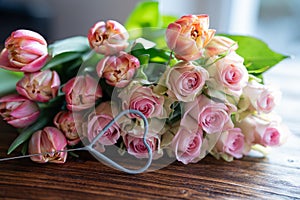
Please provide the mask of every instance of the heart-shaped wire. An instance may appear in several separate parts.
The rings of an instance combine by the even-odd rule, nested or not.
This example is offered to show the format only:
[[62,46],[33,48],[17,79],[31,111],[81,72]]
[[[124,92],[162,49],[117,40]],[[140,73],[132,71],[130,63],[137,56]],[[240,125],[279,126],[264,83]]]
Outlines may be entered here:
[[[152,156],[153,158],[152,150],[149,144],[147,143],[148,123],[147,119],[144,114],[137,110],[128,109],[130,110],[125,110],[121,112],[105,126],[92,141],[90,144],[83,147],[75,148],[73,149],[61,150],[53,152],[46,152],[42,153],[25,155],[21,156],[11,157],[5,158],[1,158],[0,161],[5,161],[17,159],[26,158],[34,156],[38,156],[43,155],[55,153],[66,152],[76,151],[83,150],[89,151],[92,155],[104,162],[104,163],[113,167],[114,168],[127,173],[132,174],[136,174],[144,172],[149,168],[152,162]],[[99,140],[108,129],[123,116],[131,113],[140,116],[144,123],[144,127],[143,142],[148,152],[148,159],[145,165],[142,167],[138,169],[129,169],[117,163],[98,151],[94,148],[95,143]]]

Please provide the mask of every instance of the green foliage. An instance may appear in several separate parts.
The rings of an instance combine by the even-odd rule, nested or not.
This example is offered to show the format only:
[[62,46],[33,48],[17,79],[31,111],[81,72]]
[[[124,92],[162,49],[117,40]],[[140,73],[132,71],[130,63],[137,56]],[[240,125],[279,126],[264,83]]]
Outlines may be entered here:
[[155,1],[143,1],[138,3],[127,19],[125,23],[125,27],[129,32],[131,39],[135,39],[141,37],[152,41],[156,43],[158,47],[163,48],[167,46],[164,39],[165,29],[170,23],[175,21],[178,18],[174,16],[166,16],[161,14],[159,10],[159,3]]
[[254,75],[260,78],[262,74],[277,64],[281,61],[287,58],[288,58],[288,56],[277,53],[271,50],[266,43],[256,38],[248,36],[228,35],[222,35],[230,38],[238,43],[239,47],[236,52],[241,56],[244,58],[244,65],[246,66],[249,73]]

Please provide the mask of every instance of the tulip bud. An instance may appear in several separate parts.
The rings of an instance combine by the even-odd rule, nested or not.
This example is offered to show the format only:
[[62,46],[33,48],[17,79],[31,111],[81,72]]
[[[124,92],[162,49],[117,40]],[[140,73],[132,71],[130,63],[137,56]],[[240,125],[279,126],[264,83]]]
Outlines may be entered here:
[[209,19],[208,15],[186,15],[177,20],[173,23],[169,24],[166,31],[166,41],[169,48],[174,52],[176,57],[183,60],[188,61],[196,60],[203,56],[204,47],[206,46],[213,37],[215,33],[215,30],[209,28]]
[[8,70],[26,72],[34,72],[39,70],[43,67],[47,60],[48,54],[47,43],[43,37],[39,34],[35,32],[28,30],[22,30],[22,29],[14,32],[6,39],[5,43],[5,47],[0,55],[0,67]]
[[104,77],[106,80],[107,84],[118,87],[125,87],[131,80],[135,73],[136,69],[140,67],[140,65],[139,60],[135,57],[125,52],[119,52],[121,53],[117,56],[108,56],[103,59],[98,63],[97,67],[97,71],[99,78]]
[[81,123],[81,115],[78,113],[73,112],[69,111],[59,111],[61,112],[57,113],[53,121],[55,126],[62,131],[65,136],[67,140],[68,145],[72,146],[78,144],[80,141],[77,128],[79,128],[79,126],[76,126],[76,123]]
[[119,52],[124,50],[128,45],[127,41],[129,37],[128,33],[124,26],[117,22],[112,20],[108,20],[107,22],[101,21],[97,23],[92,27],[91,27],[89,31],[88,36],[89,43],[91,48],[98,53],[106,55],[106,56],[115,54]]
[[31,154],[48,153],[46,154],[37,156],[33,156],[32,155],[31,160],[39,163],[45,163],[49,162],[58,163],[64,163],[66,160],[67,156],[67,152],[56,152],[59,151],[66,150],[67,141],[62,132],[56,128],[52,127],[46,127],[42,130],[40,130],[34,133],[31,138],[29,143],[28,150],[29,154]]
[[26,98],[16,94],[12,94],[14,95],[10,95],[0,98],[0,114],[4,119],[9,124],[17,128],[23,128],[28,126],[35,122],[38,118],[40,113],[38,106],[36,103]]
[[58,75],[56,71],[45,70],[45,71],[36,72],[32,73],[25,73],[24,77],[16,84],[16,89],[18,93],[28,98],[28,99],[40,102],[47,102],[57,96],[59,87],[60,85],[60,80]]
[[72,111],[80,111],[91,107],[95,105],[95,101],[100,98],[102,97],[102,90],[100,86],[96,80],[87,74],[86,76],[81,76],[75,77],[68,81],[62,89],[66,96],[67,108]]

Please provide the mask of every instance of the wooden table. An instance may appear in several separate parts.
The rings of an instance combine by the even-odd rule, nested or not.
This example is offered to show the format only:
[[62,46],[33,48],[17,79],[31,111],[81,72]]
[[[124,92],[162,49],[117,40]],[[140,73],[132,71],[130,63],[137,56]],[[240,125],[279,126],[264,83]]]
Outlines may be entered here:
[[[0,199],[117,199],[228,199],[300,199],[300,161],[299,157],[300,149],[300,136],[299,135],[292,135],[285,145],[273,151],[267,158],[254,158],[248,157],[228,163],[209,156],[198,163],[186,165],[176,162],[162,169],[152,172],[135,175],[130,175],[110,168],[97,161],[90,157],[69,160],[68,162],[62,165],[52,164],[38,164],[26,159],[0,162]],[[0,121],[1,132],[0,135],[0,157],[6,157],[5,153],[9,145],[13,140],[16,135],[16,131],[12,128]]]
[[[229,163],[209,156],[197,163],[186,165],[176,162],[162,169],[152,172],[135,175],[130,175],[110,168],[97,161],[90,156],[73,159],[62,165],[50,164],[37,164],[28,159],[0,162],[0,199],[52,199],[56,200],[63,199],[94,199],[183,199],[300,199],[300,141],[299,100],[300,96],[299,87],[290,87],[294,85],[300,85],[298,69],[300,61],[286,61],[270,72],[267,77],[268,82],[273,82],[281,87],[283,94],[283,101],[278,110],[293,133],[282,147],[274,149],[266,158],[247,157]],[[0,157],[6,157],[5,153],[17,134],[15,130],[0,121]]]

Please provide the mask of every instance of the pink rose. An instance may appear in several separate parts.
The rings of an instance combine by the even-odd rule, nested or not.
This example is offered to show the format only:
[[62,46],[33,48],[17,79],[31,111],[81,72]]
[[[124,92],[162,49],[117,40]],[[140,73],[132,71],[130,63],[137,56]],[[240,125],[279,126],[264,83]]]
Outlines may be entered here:
[[66,96],[67,108],[72,111],[79,111],[90,108],[91,107],[95,105],[96,100],[102,97],[102,90],[100,86],[96,80],[89,75],[83,75],[72,78],[68,81],[62,89]]
[[232,128],[234,129],[230,129],[222,133],[217,142],[216,146],[215,146],[218,152],[220,153],[224,153],[234,157],[235,158],[241,158],[243,157],[244,147],[244,136],[242,133],[240,128]]
[[202,140],[203,133],[201,129],[197,127],[194,129],[196,127],[180,126],[178,130],[178,131],[173,139],[171,144],[171,148],[175,153],[175,155],[178,161],[180,161],[185,164],[198,162],[200,159]]
[[104,21],[97,22],[94,26],[90,28],[88,35],[88,37],[89,43],[92,49],[98,53],[106,55],[106,56],[115,54],[119,52],[124,50],[128,45],[127,41],[129,37],[128,33],[124,26],[117,22],[113,20],[109,20],[105,23]]
[[275,120],[271,119],[267,119],[261,118],[258,116],[250,115],[241,121],[236,123],[236,126],[240,128],[245,136],[245,140],[249,145],[258,144],[265,146],[276,146],[280,145],[281,141],[281,137],[283,129],[281,127],[279,122]]
[[205,56],[207,57],[211,57],[221,55],[223,54],[232,52],[238,49],[238,45],[237,42],[234,41],[229,38],[222,36],[214,36],[210,42],[209,42],[205,48]]
[[209,19],[208,15],[186,15],[177,20],[173,23],[169,24],[166,31],[166,41],[169,48],[174,52],[176,57],[183,60],[188,61],[196,60],[203,56],[204,47],[206,46],[215,34],[215,30],[209,29]]
[[[210,77],[209,81],[207,81],[208,86],[214,90],[218,90],[230,95],[239,96],[242,94],[242,89],[246,86],[249,77],[248,74],[246,67],[243,65],[244,59],[234,52],[232,52],[225,57],[219,60],[215,63],[208,67],[208,71],[210,75]],[[211,59],[211,63],[215,61]]]
[[60,85],[60,79],[56,71],[46,70],[45,71],[41,71],[32,73],[25,73],[24,77],[19,81],[17,82],[16,87],[17,92],[21,95],[26,97],[31,100],[41,102],[47,102],[57,96]]
[[100,78],[103,77],[106,79],[106,83],[113,86],[120,87],[124,87],[129,84],[129,83],[132,79],[136,71],[140,66],[139,60],[135,57],[125,52],[120,52],[118,55],[108,56],[102,59],[98,64],[96,69],[97,73]]
[[270,113],[275,107],[277,105],[280,98],[280,91],[259,83],[253,80],[254,81],[249,82],[247,86],[244,88],[243,92],[243,96],[249,100],[251,104],[253,109],[256,111],[266,113]]
[[67,111],[59,111],[54,118],[53,122],[56,127],[62,131],[65,136],[67,140],[68,145],[72,145],[71,146],[78,144],[80,141],[80,140],[78,133],[82,130],[78,130],[79,125],[76,126],[76,123],[80,123],[81,125],[81,114],[75,112]]
[[220,102],[216,102],[208,98],[204,95],[199,95],[195,101],[184,104],[184,113],[182,119],[182,124],[190,124],[189,120],[195,120],[198,124],[205,132],[209,134],[216,133],[220,133],[231,128],[233,128],[233,124],[230,118],[231,113],[237,109],[233,105]]
[[67,143],[66,139],[63,134],[60,130],[54,127],[46,127],[42,130],[40,130],[34,133],[31,138],[29,142],[28,149],[28,153],[31,154],[48,153],[43,155],[35,156],[30,157],[32,161],[34,161],[40,163],[45,163],[49,162],[58,163],[64,163],[66,160],[67,156],[67,152],[55,152],[58,151],[66,150]]
[[[149,154],[147,149],[143,141],[143,138],[137,137],[132,136],[128,134],[126,134],[123,136],[123,140],[126,147],[127,151],[129,154],[134,156],[137,158],[148,158]],[[153,155],[153,159],[157,159],[161,157],[163,154],[162,150],[160,148],[160,137],[158,136],[151,136],[146,139],[148,145],[149,145]]]
[[[102,103],[96,107],[95,111],[91,113],[88,117],[87,126],[87,131],[86,135],[87,135],[89,141],[92,142],[95,137],[102,131],[107,124],[113,120],[114,116],[112,110],[116,110],[117,108],[115,104],[113,103],[108,102],[104,102]],[[97,142],[98,147],[99,151],[104,152],[105,150],[104,146],[117,144],[116,143],[120,136],[120,126],[118,122],[116,122],[103,134]]]
[[[129,85],[120,92],[118,96],[121,98],[122,102],[122,106],[123,110],[130,109],[132,109],[137,110],[141,112],[148,118],[154,117],[161,118],[165,118],[165,112],[163,107],[164,103],[164,97],[154,93],[151,88],[152,87],[142,86],[136,83],[134,83]],[[129,115],[133,118],[137,117],[141,118],[139,116],[133,115]]]
[[0,55],[0,67],[8,70],[26,72],[32,72],[39,71],[43,67],[47,60],[48,54],[47,43],[43,37],[39,34],[33,31],[20,29],[13,32],[11,34],[5,41],[5,47]]
[[15,94],[6,96],[0,98],[0,114],[7,123],[17,128],[23,128],[28,126],[34,123],[38,118],[40,113],[38,105],[34,102],[22,96]]
[[174,97],[180,101],[187,102],[194,101],[195,97],[201,93],[206,80],[207,80],[209,75],[207,71],[203,68],[200,66],[196,66],[190,63],[182,62],[181,62],[172,67],[167,69],[165,73],[166,73],[166,85],[168,89],[168,95],[172,97]]

